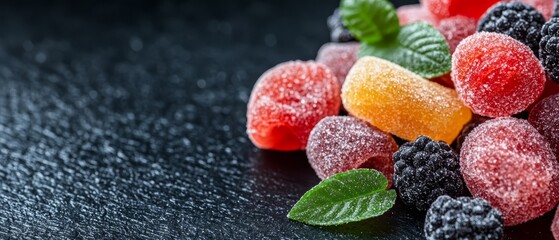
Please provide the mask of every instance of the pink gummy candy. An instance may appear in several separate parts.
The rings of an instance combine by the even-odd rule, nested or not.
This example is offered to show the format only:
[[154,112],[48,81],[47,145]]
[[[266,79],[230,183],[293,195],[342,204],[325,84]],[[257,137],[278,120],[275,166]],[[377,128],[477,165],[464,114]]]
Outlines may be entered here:
[[467,37],[473,34],[477,31],[477,21],[474,19],[461,16],[454,16],[440,21],[437,29],[446,39],[450,49],[451,53],[453,53],[460,42]]
[[312,131],[310,135],[306,151],[310,164],[320,178],[323,179],[335,174],[357,168],[370,168],[375,169],[383,173],[389,182],[388,187],[390,187],[394,173],[394,164],[392,159],[392,155],[398,148],[398,146],[393,138],[389,134],[385,133],[361,120],[352,117],[344,116],[326,117],[318,123]]
[[341,103],[339,83],[333,73],[323,64],[312,62],[293,61],[280,64],[264,73],[257,81],[251,93],[247,111],[247,133],[252,142],[260,148],[287,151],[304,149],[309,135],[315,124],[325,117],[338,114]]
[[486,200],[503,213],[504,221],[506,226],[516,225],[538,217],[551,210],[559,200],[559,167],[556,159],[548,143],[542,135],[525,120],[513,118],[499,118],[483,122],[467,136],[462,148],[460,156],[460,166],[466,184],[473,196],[482,198]]
[[556,156],[559,155],[559,94],[557,94],[544,99],[534,106],[529,115],[528,119],[529,123],[537,129],[539,133],[543,135],[547,140],[550,144]]
[[555,215],[552,222],[551,229],[553,235],[555,240],[559,240],[559,208],[556,209]]
[[422,21],[434,25],[438,24],[436,18],[432,16],[430,12],[420,4],[414,4],[412,5],[406,5],[402,6],[397,9],[397,13],[401,26],[414,22]]
[[325,65],[330,68],[336,76],[339,82],[341,87],[349,71],[358,58],[359,44],[358,42],[350,42],[346,43],[327,43],[322,46],[319,50],[317,55],[316,62],[321,63]]
[[529,105],[536,101],[544,89],[546,77],[542,66],[529,47],[510,37],[502,34],[481,32],[466,38],[457,47],[452,60],[452,79],[461,100],[475,113],[483,116],[494,117],[510,116],[527,109]]

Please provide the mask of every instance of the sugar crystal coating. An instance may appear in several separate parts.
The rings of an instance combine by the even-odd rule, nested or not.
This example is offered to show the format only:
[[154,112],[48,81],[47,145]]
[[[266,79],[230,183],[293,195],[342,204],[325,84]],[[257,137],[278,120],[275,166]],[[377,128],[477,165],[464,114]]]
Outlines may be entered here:
[[366,56],[361,58],[355,63],[347,77],[342,89],[342,98],[345,109],[353,116],[364,120],[384,131],[392,133],[401,138],[408,140],[413,140],[422,135],[428,136],[435,140],[440,140],[451,143],[471,117],[471,111],[461,103],[455,91],[425,79],[391,62],[375,57]]
[[555,240],[559,240],[559,209],[558,207],[555,213],[554,217],[552,221],[551,229],[553,236]]
[[385,133],[363,121],[347,116],[334,116],[324,118],[315,126],[310,135],[306,150],[308,159],[310,164],[320,178],[323,179],[335,174],[358,168],[370,168],[375,169],[383,173],[389,182],[388,187],[390,187],[394,173],[392,155],[398,148],[398,146],[393,138],[389,134]]
[[448,18],[454,16],[463,16],[476,19],[476,20],[480,18],[483,13],[490,7],[501,0],[421,0],[421,2],[435,17],[439,19],[443,19]]
[[538,98],[543,90],[546,79],[543,68],[531,50],[525,45],[512,38],[502,34],[481,32],[464,39],[458,46],[453,55],[452,66],[452,79],[460,98],[473,112],[483,116],[493,117],[510,116],[524,110]]
[[543,135],[547,140],[550,144],[556,156],[558,156],[559,152],[559,94],[545,98],[534,106],[529,115],[528,119],[529,123],[537,129],[539,133]]
[[330,68],[336,76],[340,84],[340,89],[349,71],[358,58],[358,53],[360,44],[357,42],[349,42],[347,43],[327,43],[322,46],[319,50],[317,55],[316,62],[321,63],[325,65]]
[[397,13],[401,26],[411,23],[421,21],[429,23],[433,25],[437,25],[437,21],[426,8],[419,4],[414,4],[410,5],[405,5],[397,8]]
[[543,136],[525,120],[510,118],[499,118],[483,122],[467,136],[462,148],[460,159],[461,170],[466,184],[473,196],[482,198],[490,202],[492,206],[500,210],[503,214],[506,226],[519,224],[540,216],[552,209],[559,199],[559,167],[556,159],[549,145]]
[[451,53],[453,53],[460,42],[465,38],[475,33],[477,29],[477,21],[474,19],[461,16],[454,16],[440,21],[437,29],[445,38],[449,46]]
[[311,61],[304,62],[300,61],[293,61],[280,64],[264,73],[257,81],[251,93],[247,111],[247,133],[252,142],[260,148],[286,151],[305,149],[309,135],[315,124],[325,117],[338,114],[340,106],[340,90],[338,81],[332,72],[322,64]]

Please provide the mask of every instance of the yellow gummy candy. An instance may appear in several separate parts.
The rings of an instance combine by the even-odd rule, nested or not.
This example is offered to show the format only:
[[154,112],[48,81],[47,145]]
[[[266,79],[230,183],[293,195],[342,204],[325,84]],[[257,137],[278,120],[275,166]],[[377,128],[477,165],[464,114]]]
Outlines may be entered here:
[[437,140],[441,140],[450,144],[457,136],[463,127],[471,118],[471,112],[459,99],[455,91],[433,82],[431,82],[400,66],[379,58],[366,56],[359,59],[351,69],[342,88],[342,99],[344,107],[351,115],[364,120],[384,131],[389,132],[401,138],[408,140],[414,140],[421,135],[425,135]]

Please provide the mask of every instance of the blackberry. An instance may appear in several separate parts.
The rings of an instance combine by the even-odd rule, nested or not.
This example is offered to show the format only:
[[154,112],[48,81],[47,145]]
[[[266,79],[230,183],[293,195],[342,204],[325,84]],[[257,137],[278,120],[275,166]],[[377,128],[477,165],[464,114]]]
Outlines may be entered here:
[[456,196],[462,194],[464,190],[464,183],[460,173],[458,158],[449,145],[443,142],[436,142],[425,136],[420,136],[413,142],[409,142],[404,144],[394,153],[393,157],[395,164],[394,186],[396,187],[402,200],[406,205],[415,206],[418,210],[423,211],[427,210],[432,202],[438,197],[442,195]]
[[429,240],[448,239],[476,239],[497,240],[503,238],[503,221],[502,214],[491,206],[488,202],[480,198],[461,197],[454,199],[446,195],[438,198],[431,206],[427,213],[424,228],[425,237]]
[[541,30],[542,37],[540,42],[540,46],[539,57],[542,64],[544,68],[550,79],[558,83],[559,83],[559,18],[553,18],[544,24]]
[[339,8],[336,8],[331,16],[329,16],[327,20],[327,24],[330,30],[331,41],[334,42],[346,42],[355,41],[355,39],[350,32],[343,24],[341,17],[341,14]]
[[478,27],[478,31],[493,32],[507,35],[521,42],[531,48],[531,49],[537,56],[541,37],[540,31],[545,21],[544,16],[533,7],[524,3],[516,2],[502,2],[495,5],[489,10],[484,15],[480,21]]

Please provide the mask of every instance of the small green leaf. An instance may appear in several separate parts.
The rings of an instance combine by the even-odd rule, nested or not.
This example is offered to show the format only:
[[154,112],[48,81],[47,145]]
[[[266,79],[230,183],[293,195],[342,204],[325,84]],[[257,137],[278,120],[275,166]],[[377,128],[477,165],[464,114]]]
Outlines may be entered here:
[[341,224],[363,220],[381,215],[390,209],[394,204],[396,198],[396,194],[394,190],[386,190],[388,182],[382,173],[371,169],[356,169],[334,175],[322,181],[316,186],[304,194],[287,215],[288,218],[312,225],[320,225],[324,226]]
[[374,56],[386,59],[403,67],[425,78],[432,78],[441,76],[451,71],[451,56],[449,48],[443,36],[429,24],[421,22],[415,22],[402,27],[397,37],[394,41],[385,41],[372,44],[362,43],[358,56]]
[[362,42],[371,43],[375,43],[385,39],[394,38],[400,29],[399,20],[393,5],[388,0],[342,0],[340,8],[343,22],[353,35]]

